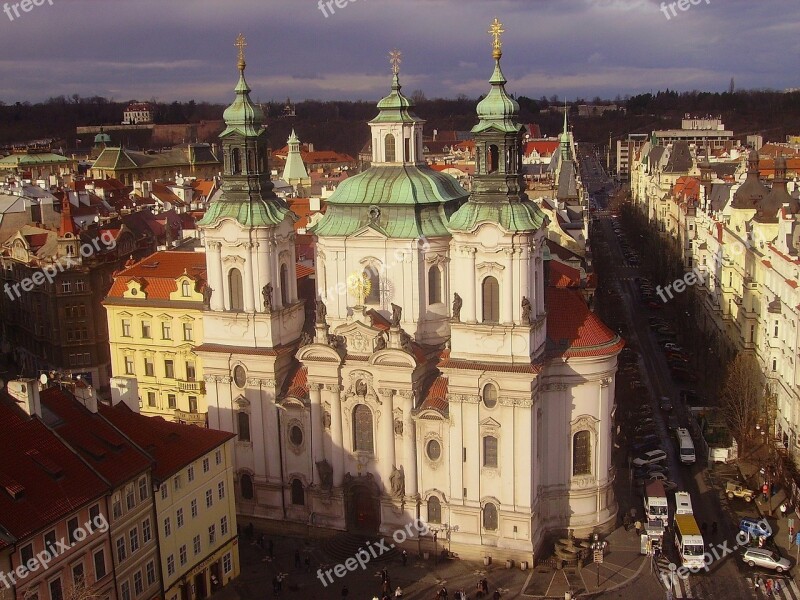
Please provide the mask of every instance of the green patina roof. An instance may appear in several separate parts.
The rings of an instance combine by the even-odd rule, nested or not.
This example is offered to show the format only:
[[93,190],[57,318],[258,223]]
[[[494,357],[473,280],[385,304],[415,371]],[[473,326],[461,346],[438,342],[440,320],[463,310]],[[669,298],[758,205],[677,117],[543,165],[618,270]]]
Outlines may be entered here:
[[477,112],[480,122],[472,129],[472,133],[479,133],[491,129],[514,134],[523,128],[516,121],[519,111],[519,104],[507,94],[504,87],[507,82],[500,67],[500,60],[496,59],[495,69],[490,80],[491,90],[483,100],[477,105]]
[[423,120],[418,117],[410,110],[414,108],[414,104],[400,92],[401,87],[398,74],[394,74],[391,91],[389,95],[380,100],[377,106],[379,113],[369,124],[386,123],[409,123],[422,122]]
[[210,203],[206,212],[197,224],[201,226],[212,226],[224,219],[233,219],[245,226],[258,227],[268,227],[280,224],[288,215],[292,218],[293,214],[282,200],[276,197],[267,199],[255,198],[240,200],[233,200],[218,196]]
[[432,169],[424,165],[388,166],[378,165],[345,180],[341,183],[327,201],[327,205],[347,204],[362,204],[382,206],[387,205],[412,205],[439,204],[465,198],[469,195],[452,176]]
[[249,96],[250,89],[244,77],[244,66],[241,65],[239,79],[235,89],[237,99],[223,112],[223,118],[227,126],[225,130],[220,134],[221,138],[235,132],[245,136],[258,136],[264,132],[265,115],[259,106],[253,103]]
[[55,164],[63,164],[73,162],[69,158],[53,153],[35,153],[33,154],[13,154],[0,159],[0,168],[11,168],[30,165]]
[[536,204],[526,198],[524,201],[497,203],[470,202],[463,204],[452,217],[449,224],[449,228],[454,231],[463,231],[468,232],[473,231],[480,223],[489,222],[498,224],[507,231],[516,232],[538,230],[544,222],[545,215]]
[[288,183],[292,180],[304,180],[309,178],[307,170],[305,166],[299,149],[300,141],[293,128],[291,134],[287,141],[289,148],[283,174],[283,179]]
[[[369,225],[374,229],[388,237],[405,239],[415,237],[448,235],[447,214],[467,198],[468,194],[453,177],[424,166],[375,166],[342,182],[327,201],[328,210],[312,230],[317,236],[348,236]],[[379,208],[380,216],[369,215],[372,206]]]

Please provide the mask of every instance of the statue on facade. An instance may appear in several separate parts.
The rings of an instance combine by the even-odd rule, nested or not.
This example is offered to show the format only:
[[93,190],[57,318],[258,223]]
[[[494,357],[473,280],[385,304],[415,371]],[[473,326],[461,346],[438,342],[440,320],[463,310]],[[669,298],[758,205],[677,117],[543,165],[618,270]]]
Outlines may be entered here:
[[325,459],[317,462],[316,463],[320,481],[320,487],[326,491],[331,491],[333,484],[333,469],[329,462]]
[[328,411],[324,411],[323,418],[323,424],[324,428],[329,429],[330,429],[331,425],[331,413]]
[[404,428],[402,420],[398,418],[397,417],[394,421],[394,431],[396,435],[401,435],[403,434],[403,430]]
[[521,305],[522,307],[522,311],[521,320],[523,324],[530,324],[531,318],[531,304],[528,298],[523,296]]
[[405,496],[405,477],[402,468],[393,467],[392,473],[390,477],[391,491],[391,495],[395,498],[400,499]]
[[359,378],[355,385],[355,391],[356,395],[361,397],[366,396],[368,389],[367,385],[365,381]]
[[382,350],[386,348],[386,340],[382,332],[376,338],[375,342],[374,351],[376,352]]
[[325,303],[320,299],[316,299],[316,324],[326,324],[326,319],[327,311]]
[[411,336],[403,330],[401,330],[400,335],[400,341],[401,349],[409,353],[413,354],[413,350],[411,346]]
[[212,295],[214,290],[207,283],[202,291],[203,297],[203,303],[205,307],[210,307],[210,303]]
[[300,346],[301,348],[310,344],[314,341],[313,340],[312,335],[305,331],[303,331],[301,335],[300,342]]
[[391,327],[399,327],[401,321],[402,311],[402,307],[399,306],[393,303],[391,303],[392,314],[391,319]]
[[458,293],[454,293],[454,297],[452,305],[452,320],[460,322],[460,312],[463,305],[463,301]]
[[272,311],[273,307],[273,293],[274,289],[272,283],[268,282],[262,289],[262,298],[264,305],[264,311],[268,313]]

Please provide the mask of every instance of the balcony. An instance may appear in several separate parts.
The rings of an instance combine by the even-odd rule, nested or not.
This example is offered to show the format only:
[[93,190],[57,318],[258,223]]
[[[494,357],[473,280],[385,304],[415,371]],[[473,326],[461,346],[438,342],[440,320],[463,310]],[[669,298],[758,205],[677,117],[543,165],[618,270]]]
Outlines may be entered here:
[[178,385],[179,391],[189,393],[196,393],[205,394],[204,382],[200,381],[190,381],[178,380]]
[[207,413],[192,412],[188,412],[180,410],[174,410],[174,418],[177,422],[200,426],[203,427],[207,427]]

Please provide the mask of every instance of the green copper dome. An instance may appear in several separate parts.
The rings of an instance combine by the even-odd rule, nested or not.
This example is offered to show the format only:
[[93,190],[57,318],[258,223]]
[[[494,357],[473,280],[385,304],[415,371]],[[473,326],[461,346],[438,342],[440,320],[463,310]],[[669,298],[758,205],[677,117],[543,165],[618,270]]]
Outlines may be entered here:
[[515,122],[519,112],[519,104],[506,93],[505,86],[507,82],[500,67],[500,59],[496,58],[494,71],[490,80],[491,88],[490,93],[477,105],[477,113],[480,121],[471,131],[475,134],[489,129],[494,129],[504,132],[517,132],[523,127]]
[[236,100],[224,111],[223,116],[227,128],[219,136],[224,137],[230,133],[237,132],[245,136],[258,136],[264,131],[265,116],[260,107],[252,102],[249,96],[250,89],[244,77],[244,66],[240,65],[239,80],[235,88]]
[[411,112],[414,107],[414,103],[401,93],[401,86],[399,82],[399,77],[396,72],[394,75],[390,94],[385,97],[378,102],[377,107],[380,113],[369,124],[384,123],[415,123],[424,121]]

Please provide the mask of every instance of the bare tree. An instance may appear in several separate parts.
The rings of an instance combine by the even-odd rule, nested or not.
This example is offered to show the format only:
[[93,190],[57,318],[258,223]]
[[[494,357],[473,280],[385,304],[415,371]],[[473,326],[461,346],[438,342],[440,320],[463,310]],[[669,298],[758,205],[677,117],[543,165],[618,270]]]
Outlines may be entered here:
[[740,455],[744,452],[745,448],[752,443],[760,417],[764,414],[764,404],[765,398],[761,372],[757,361],[753,355],[739,352],[729,366],[726,375],[721,397],[722,412],[731,431],[738,443]]

